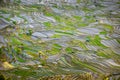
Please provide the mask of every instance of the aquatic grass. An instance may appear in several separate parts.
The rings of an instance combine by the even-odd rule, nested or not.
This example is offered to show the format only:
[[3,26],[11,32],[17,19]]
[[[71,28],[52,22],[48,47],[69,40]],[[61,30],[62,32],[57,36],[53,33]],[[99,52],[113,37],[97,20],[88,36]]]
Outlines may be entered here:
[[24,50],[26,54],[30,55],[34,58],[38,58],[39,56],[37,53],[37,52],[29,50]]
[[0,15],[0,18],[4,18],[4,17]]
[[[14,37],[10,38],[11,39],[9,43],[10,44],[14,45],[15,46],[22,45],[23,47],[27,47],[32,44],[30,40],[30,42],[26,40],[21,39],[23,40],[17,38],[17,37],[12,38]],[[26,43],[26,41],[30,43],[31,44]]]
[[56,15],[54,16],[52,17],[54,17],[56,21],[60,22],[61,21],[61,17],[63,16]]
[[103,57],[103,58],[112,59],[117,63],[120,63],[119,58],[120,60],[120,55],[116,54],[111,50],[107,48],[108,49],[102,49],[97,51],[97,55]]
[[68,47],[65,49],[66,53],[71,54],[75,52],[73,49],[74,48]]
[[0,11],[0,13],[7,14],[8,14],[7,10],[2,8]]
[[55,33],[52,37],[51,35],[51,38],[61,38],[62,36],[62,35],[56,33],[56,35]]
[[54,23],[48,22],[44,22],[43,24],[45,25],[45,29],[48,30],[53,30],[57,28],[59,28],[59,26],[58,25],[54,25]]
[[[45,77],[40,78],[40,80],[93,80],[94,79],[91,73],[86,73],[88,72],[81,74],[72,74],[60,75],[61,74],[51,76]],[[64,77],[63,78],[63,76],[64,76]]]
[[120,44],[120,39],[116,39],[119,44]]
[[72,61],[75,65],[81,66],[85,68],[89,69],[94,72],[96,72],[98,71],[94,68],[96,67],[93,67],[89,64],[81,61],[77,59],[73,58]]
[[52,27],[51,22],[44,22],[43,24],[47,27],[51,27],[51,25]]
[[87,20],[88,25],[89,24],[97,21],[92,17],[92,18]]
[[58,44],[53,44],[54,47],[60,49],[62,48],[62,46]]
[[108,32],[106,31],[101,31],[100,34],[103,35],[107,35]]
[[[24,39],[25,40],[31,41],[31,37],[25,34],[25,33],[19,32],[23,34],[19,34],[18,36],[15,36],[22,40]],[[23,30],[23,32],[24,32],[24,31]]]
[[99,51],[98,50],[97,55],[105,58],[110,58],[110,56],[108,56],[108,54],[103,51]]
[[88,26],[88,24],[84,22],[81,22],[76,25],[79,27],[83,27]]
[[101,24],[104,28],[109,29],[111,32],[113,30],[113,26],[108,24]]
[[83,49],[87,50],[86,43],[79,40],[73,39],[71,41],[67,42],[69,45],[70,46],[74,46],[72,47],[77,46]]
[[18,39],[14,37],[11,37],[11,44],[18,45],[22,44],[22,42]]
[[31,46],[24,46],[25,51],[26,50],[28,50],[32,51],[37,52],[38,50]]
[[53,13],[48,12],[44,14],[46,15],[44,16],[49,16],[50,17],[54,16]]
[[59,29],[62,30],[63,30],[67,32],[75,32],[76,28],[73,26],[72,25],[74,24],[70,25],[72,24],[64,26],[59,26]]
[[96,35],[92,38],[91,39],[89,43],[89,44],[97,46],[100,46],[106,48],[106,46],[104,46],[101,42],[101,38],[98,36],[100,35]]
[[60,59],[65,65],[66,66],[68,67],[72,67],[72,65],[68,63],[64,57],[60,57],[62,58]]
[[93,10],[86,7],[84,7],[83,6],[82,11],[87,12],[91,12],[89,11]]
[[28,4],[27,7],[31,8],[35,8],[40,9],[45,6],[43,5],[39,5],[41,4],[37,5],[39,4],[33,4],[29,6]]
[[52,7],[57,8],[58,8],[57,4],[53,4]]
[[78,5],[81,1],[82,0],[77,0]]
[[74,35],[74,33],[70,32],[61,31],[59,30],[55,30],[55,32],[63,34],[72,35]]
[[17,57],[17,59],[18,61],[23,63],[27,61],[19,57]]
[[66,10],[72,10],[76,8],[73,6],[67,5],[63,5],[63,8]]
[[73,18],[75,18],[77,20],[81,21],[82,19],[82,17],[80,16],[73,16]]
[[19,69],[15,69],[17,70],[14,70],[11,72],[17,76],[21,76],[22,80],[24,78],[25,79],[30,76],[33,77],[37,76],[36,75],[36,72],[32,70]]
[[36,8],[32,8],[25,6],[24,7],[19,9],[22,11],[29,12],[35,12],[39,10]]
[[53,47],[49,50],[47,50],[47,52],[53,55],[56,54],[60,53],[60,49],[55,47]]
[[80,41],[78,44],[81,48],[87,50],[86,44]]

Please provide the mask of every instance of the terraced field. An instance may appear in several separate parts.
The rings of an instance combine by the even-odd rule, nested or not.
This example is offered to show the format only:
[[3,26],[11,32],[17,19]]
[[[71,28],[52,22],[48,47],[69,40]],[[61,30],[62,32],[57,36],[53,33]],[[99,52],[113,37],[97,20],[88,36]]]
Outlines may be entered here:
[[32,5],[24,4],[20,4],[14,5],[10,4],[7,6],[1,6],[0,9],[0,79],[7,80],[120,80],[120,23],[119,25],[120,19],[120,2],[116,0],[100,0],[96,2],[90,0],[86,1],[82,0],[79,4],[79,2],[71,4],[62,3],[62,4],[50,3],[46,4],[30,4]]

